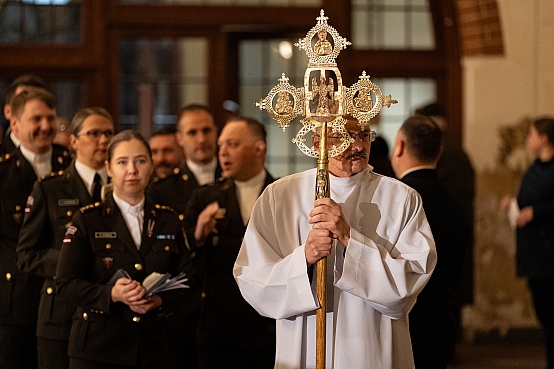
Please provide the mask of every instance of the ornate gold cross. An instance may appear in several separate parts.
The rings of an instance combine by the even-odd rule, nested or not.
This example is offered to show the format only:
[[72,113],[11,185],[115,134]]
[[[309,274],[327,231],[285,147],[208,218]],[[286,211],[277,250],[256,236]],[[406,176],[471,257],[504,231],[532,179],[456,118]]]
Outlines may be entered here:
[[[318,158],[318,164],[315,193],[316,198],[330,197],[330,188],[328,166],[328,157],[338,156],[351,145],[353,140],[345,127],[347,120],[342,116],[350,115],[358,120],[358,124],[362,130],[369,129],[369,123],[379,112],[383,106],[389,107],[398,102],[389,96],[384,96],[378,86],[371,82],[369,75],[364,71],[355,84],[348,88],[342,85],[342,77],[335,60],[341,51],[352,44],[339,35],[337,31],[327,23],[328,18],[321,9],[316,25],[309,30],[305,37],[294,45],[305,51],[309,59],[304,78],[304,87],[297,88],[289,84],[289,79],[283,73],[276,86],[272,88],[267,96],[255,104],[261,109],[265,109],[272,118],[278,121],[284,132],[290,126],[290,122],[300,115],[305,116],[301,121],[302,127],[292,141],[308,156]],[[317,338],[316,359],[316,369],[325,369],[325,337],[326,291],[325,279],[327,273],[326,259],[317,262],[317,294],[321,307],[316,313]],[[315,133],[319,128],[321,132],[318,150],[306,144],[306,135],[310,132]],[[341,137],[339,146],[334,144],[328,148],[327,135],[328,130]]]

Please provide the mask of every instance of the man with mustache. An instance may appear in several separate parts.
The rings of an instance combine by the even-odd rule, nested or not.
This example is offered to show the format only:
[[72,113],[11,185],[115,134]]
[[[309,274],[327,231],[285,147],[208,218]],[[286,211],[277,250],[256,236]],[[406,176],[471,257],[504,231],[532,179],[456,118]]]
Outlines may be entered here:
[[39,178],[64,169],[70,164],[71,157],[68,151],[52,145],[55,132],[56,109],[54,96],[49,92],[41,88],[29,87],[11,100],[11,126],[20,141],[20,146],[11,153],[0,157],[0,317],[0,368],[37,368],[36,327],[40,294],[43,278],[19,271],[16,262],[15,251],[20,228],[23,222],[24,210],[35,181]]
[[182,147],[180,147],[177,141],[175,127],[164,128],[154,132],[150,137],[149,144],[152,151],[152,157],[156,177],[163,178],[169,175],[184,162],[184,153]]
[[[414,367],[407,316],[417,297],[429,279],[436,263],[436,253],[432,234],[423,209],[421,199],[415,190],[396,180],[374,173],[367,162],[370,144],[376,133],[360,129],[353,117],[345,117],[348,121],[345,128],[355,141],[340,155],[329,159],[330,197],[313,200],[316,177],[316,168],[285,177],[268,186],[259,198],[254,207],[233,272],[243,296],[261,315],[277,319],[277,337],[275,369],[315,367],[316,345],[316,310],[320,308],[316,293],[316,278],[312,278],[317,261],[326,257],[327,269],[326,368],[345,369],[357,368],[402,369]],[[330,129],[327,133],[330,147],[341,141]],[[319,147],[321,132],[311,137],[315,147]]]

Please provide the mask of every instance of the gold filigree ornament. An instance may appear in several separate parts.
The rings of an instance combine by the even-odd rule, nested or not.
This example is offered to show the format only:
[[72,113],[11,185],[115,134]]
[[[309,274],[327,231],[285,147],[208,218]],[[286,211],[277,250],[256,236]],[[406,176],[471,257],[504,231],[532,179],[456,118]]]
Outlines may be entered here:
[[[369,129],[369,121],[377,115],[383,106],[389,107],[399,101],[392,99],[391,95],[384,96],[380,88],[371,81],[369,75],[366,75],[366,71],[363,71],[361,76],[359,77],[359,81],[346,90],[345,109],[345,114],[349,114],[358,120],[358,123],[362,130]],[[375,103],[373,103],[372,94],[373,93],[375,97]]]
[[[304,99],[302,88],[296,88],[288,83],[289,79],[283,73],[278,85],[272,88],[268,95],[255,104],[261,109],[259,110],[266,109],[269,115],[275,120],[279,122],[281,128],[285,131],[290,126],[290,122],[302,113],[303,107],[302,103]],[[274,108],[274,98],[277,97]]]
[[304,125],[293,140],[302,152],[311,157],[319,157],[318,152],[312,147],[307,147],[305,135],[311,132],[315,133],[318,128],[323,126],[331,129],[332,135],[339,135],[343,138],[340,144],[333,144],[328,154],[333,157],[338,155],[348,148],[353,141],[344,127],[347,122],[342,115],[351,115],[356,118],[362,130],[369,129],[369,121],[377,115],[382,107],[397,103],[390,95],[384,96],[378,86],[371,82],[370,78],[364,70],[357,83],[348,88],[344,87],[341,74],[335,60],[343,49],[352,44],[347,40],[340,36],[336,30],[327,23],[328,18],[321,9],[316,25],[310,29],[304,38],[294,45],[305,51],[309,60],[304,76],[304,85],[301,89],[291,85],[288,78],[283,73],[277,86],[273,87],[267,96],[255,104],[261,109],[267,110],[271,118],[279,122],[281,128],[285,131],[299,114],[306,117],[300,121]]

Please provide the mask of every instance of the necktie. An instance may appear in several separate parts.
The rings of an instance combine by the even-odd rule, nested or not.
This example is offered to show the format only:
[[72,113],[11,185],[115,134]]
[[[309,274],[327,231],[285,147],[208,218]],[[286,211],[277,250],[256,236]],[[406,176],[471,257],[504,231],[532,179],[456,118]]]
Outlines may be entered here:
[[97,172],[94,177],[93,187],[92,194],[92,198],[94,202],[100,202],[101,200],[101,193],[102,183],[100,175]]

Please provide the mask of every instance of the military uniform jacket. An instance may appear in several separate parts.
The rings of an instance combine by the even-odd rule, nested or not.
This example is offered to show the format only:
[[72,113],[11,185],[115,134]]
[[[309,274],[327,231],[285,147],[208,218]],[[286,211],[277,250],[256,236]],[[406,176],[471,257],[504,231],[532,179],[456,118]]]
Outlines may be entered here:
[[[0,324],[27,325],[36,325],[42,278],[21,271],[17,268],[15,251],[19,233],[24,217],[24,210],[30,193],[37,178],[32,166],[17,148],[13,153],[4,155],[0,161],[0,297]],[[52,161],[52,169],[57,172],[64,169],[70,164],[71,158],[69,152],[56,144],[53,148]]]
[[22,271],[45,278],[41,292],[37,331],[37,336],[50,339],[61,340],[68,340],[73,316],[76,306],[59,298],[56,292],[54,278],[64,235],[70,224],[72,216],[82,207],[91,203],[92,199],[83,181],[77,172],[74,160],[64,173],[54,173],[50,176],[36,182],[27,203],[24,220],[19,236],[19,240],[16,250],[18,266]]
[[3,138],[0,144],[0,155],[4,155],[13,152],[16,148],[15,144],[11,138],[10,135],[10,131],[9,131],[5,133]]
[[[187,204],[191,197],[193,192],[199,185],[193,173],[185,163],[180,168],[176,168],[172,174],[164,177],[154,177],[148,188],[147,192],[154,203],[172,207],[177,213],[184,214]],[[221,175],[221,169],[218,163],[215,173],[216,182]]]
[[[56,274],[56,285],[60,297],[77,305],[70,336],[69,353],[70,357],[109,364],[135,366],[139,357],[142,364],[152,364],[166,358],[168,353],[168,319],[175,313],[193,310],[196,292],[194,275],[180,220],[173,210],[152,205],[147,199],[144,209],[144,222],[141,246],[138,251],[123,217],[110,192],[102,204],[90,205],[75,214],[64,239]],[[141,282],[152,272],[169,273],[174,276],[184,271],[188,275],[190,288],[173,290],[159,293],[163,301],[162,307],[143,315],[135,313],[124,302],[113,303],[111,297],[111,286],[106,284],[118,269],[125,269],[134,280]]]
[[[246,230],[241,215],[234,182],[230,179],[223,179],[215,184],[201,187],[195,190],[186,211],[184,221],[185,227],[189,240],[194,244],[194,230],[198,216],[205,207],[214,201],[218,201],[220,208],[220,215],[215,227],[216,231],[212,232],[201,247],[194,246],[197,256],[194,263],[202,290],[202,297],[200,305],[201,314],[197,337],[198,345],[214,346],[275,347],[275,321],[258,314],[243,298],[233,276],[233,268]],[[275,180],[267,172],[264,188]]]

